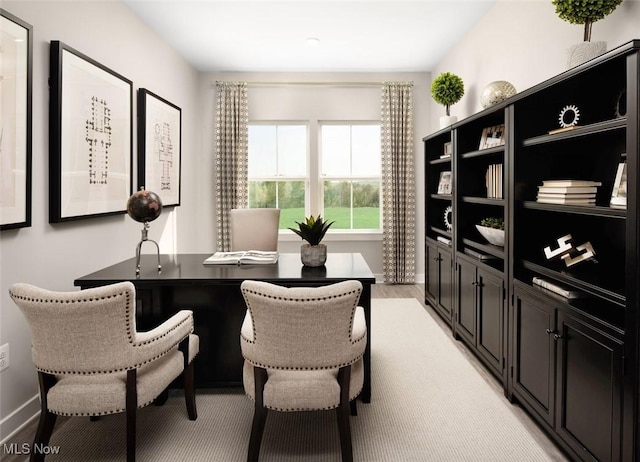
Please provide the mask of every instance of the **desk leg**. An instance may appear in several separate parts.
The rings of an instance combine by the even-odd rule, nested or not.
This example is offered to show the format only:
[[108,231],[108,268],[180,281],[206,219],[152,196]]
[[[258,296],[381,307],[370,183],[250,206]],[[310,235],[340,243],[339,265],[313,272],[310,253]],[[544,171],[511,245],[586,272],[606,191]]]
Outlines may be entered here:
[[365,314],[367,330],[367,342],[363,359],[364,363],[364,381],[363,388],[360,397],[363,403],[370,403],[371,399],[371,343],[372,339],[371,334],[371,284],[363,284],[363,291],[360,298],[360,305],[363,307]]

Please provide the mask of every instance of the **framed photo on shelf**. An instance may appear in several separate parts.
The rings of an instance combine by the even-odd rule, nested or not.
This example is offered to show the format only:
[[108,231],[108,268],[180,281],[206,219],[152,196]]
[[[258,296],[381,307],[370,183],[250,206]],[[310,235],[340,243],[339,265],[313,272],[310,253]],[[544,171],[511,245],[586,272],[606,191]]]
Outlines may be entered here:
[[610,201],[610,206],[616,208],[626,208],[627,202],[627,165],[626,160],[618,164]]
[[479,146],[479,150],[481,150],[495,147],[500,146],[505,144],[505,124],[500,124],[495,126],[484,128]]
[[439,157],[443,158],[446,158],[451,157],[452,153],[452,142],[445,142],[444,145],[443,154]]
[[0,48],[1,52],[0,67],[0,105],[2,116],[0,120],[0,230],[16,229],[31,226],[32,144],[32,100],[33,68],[33,27],[4,10],[0,8]]
[[50,43],[50,118],[49,122],[50,150],[50,182],[49,221],[53,223],[85,218],[125,213],[128,199],[132,192],[132,117],[133,87],[131,81],[58,40]]
[[139,119],[138,130],[138,186],[156,193],[162,201],[163,206],[180,206],[181,177],[181,109],[175,105],[146,89],[139,89],[138,94],[138,105]]
[[436,194],[450,195],[452,192],[452,187],[451,180],[452,178],[451,171],[444,171],[440,173],[438,188]]

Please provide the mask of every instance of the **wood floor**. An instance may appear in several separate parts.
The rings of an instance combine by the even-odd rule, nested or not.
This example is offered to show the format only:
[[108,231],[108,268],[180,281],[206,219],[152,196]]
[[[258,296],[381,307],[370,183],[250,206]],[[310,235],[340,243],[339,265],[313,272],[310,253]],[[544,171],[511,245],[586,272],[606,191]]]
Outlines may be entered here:
[[[421,302],[427,312],[441,327],[444,331],[450,333],[450,329],[446,324],[429,305],[425,304],[424,289],[424,284],[406,285],[374,284],[372,288],[372,298],[415,298]],[[518,418],[550,456],[550,461],[565,461],[569,460],[552,440],[548,438],[544,432],[526,413],[519,405],[513,403],[513,410]],[[0,447],[0,459],[4,462],[23,462],[28,460],[28,456],[8,455],[5,449],[12,443],[18,444],[18,448],[25,443],[31,443],[37,426],[37,421],[33,421]],[[501,384],[460,341],[454,341],[454,343],[489,385],[499,394],[503,394],[503,388]],[[57,418],[56,429],[64,425],[65,418]]]

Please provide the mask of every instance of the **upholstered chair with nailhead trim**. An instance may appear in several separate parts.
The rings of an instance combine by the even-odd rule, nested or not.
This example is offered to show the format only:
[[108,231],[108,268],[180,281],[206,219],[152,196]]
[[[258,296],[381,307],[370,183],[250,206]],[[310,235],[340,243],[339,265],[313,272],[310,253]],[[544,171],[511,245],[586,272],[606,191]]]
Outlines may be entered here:
[[278,251],[278,240],[280,209],[272,208],[258,208],[252,209],[247,208],[243,209],[231,209],[229,213],[230,227],[230,251],[247,251],[251,250],[266,251]]
[[[10,296],[22,311],[30,326],[32,335],[32,358],[39,376],[41,413],[34,444],[46,446],[51,436],[57,415],[70,416],[97,416],[126,412],[127,458],[128,462],[135,461],[136,410],[154,402],[176,378],[183,374],[187,412],[190,420],[197,419],[194,383],[193,359],[199,351],[199,337],[193,334],[194,324],[191,310],[182,310],[149,332],[136,331],[136,297],[134,285],[128,281],[100,287],[70,292],[55,292],[24,283],[14,284],[10,289]],[[44,460],[44,455],[32,453],[31,460]]]
[[241,288],[247,308],[240,336],[242,353],[244,358],[243,381],[245,392],[255,403],[255,408],[247,460],[257,462],[268,410],[288,412],[336,409],[343,462],[353,459],[349,415],[350,407],[355,415],[355,400],[362,390],[364,377],[363,356],[367,340],[367,331],[363,307],[358,306],[362,285],[359,281],[346,281],[319,287],[298,287],[288,288],[264,282],[247,280],[242,283]]

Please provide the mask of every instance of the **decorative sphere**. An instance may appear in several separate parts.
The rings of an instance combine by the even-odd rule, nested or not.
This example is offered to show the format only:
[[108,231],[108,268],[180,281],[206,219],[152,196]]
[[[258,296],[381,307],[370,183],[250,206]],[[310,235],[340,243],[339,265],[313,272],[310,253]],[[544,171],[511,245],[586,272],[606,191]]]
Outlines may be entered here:
[[488,84],[481,93],[480,101],[483,108],[487,108],[503,101],[516,94],[517,92],[514,86],[510,83],[506,81],[495,81]]
[[162,201],[156,193],[142,189],[133,194],[128,200],[127,205],[127,212],[131,218],[139,222],[149,222],[158,218],[162,210]]

